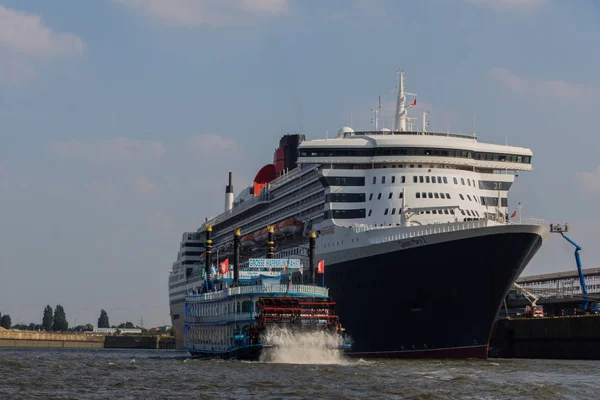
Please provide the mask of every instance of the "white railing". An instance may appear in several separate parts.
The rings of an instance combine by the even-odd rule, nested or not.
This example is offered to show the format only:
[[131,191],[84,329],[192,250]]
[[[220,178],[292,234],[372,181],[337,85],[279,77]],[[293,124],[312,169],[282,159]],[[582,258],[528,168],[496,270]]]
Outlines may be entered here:
[[[454,232],[487,227],[491,226],[510,225],[527,225],[548,226],[547,222],[541,219],[527,218],[522,219],[520,223],[516,222],[497,222],[493,220],[483,219],[461,222],[453,222],[433,223],[430,219],[429,223],[421,226],[415,226],[403,227],[403,231],[395,234],[391,234],[386,236],[376,237],[372,239],[372,244],[378,244],[396,240],[410,239],[429,235]],[[358,233],[379,230],[391,229],[395,227],[383,226],[358,226],[354,228],[354,233]]]
[[[240,279],[244,279],[249,277],[252,278],[256,278],[258,275],[255,273],[260,273],[260,275],[269,276],[279,276],[282,274],[283,268],[279,269],[273,269],[272,271],[268,271],[253,269],[248,268],[249,261],[244,263],[240,263]],[[234,279],[234,272],[235,271],[231,270],[224,274],[218,273],[214,275],[214,280],[230,279]],[[249,272],[253,274],[244,274]]]
[[374,238],[373,243],[376,244],[397,240],[409,239],[414,238],[437,234],[454,232],[479,228],[488,227],[488,220],[479,220],[477,221],[473,221],[453,223],[442,225],[427,225],[415,227],[408,227],[409,231],[407,232],[400,233]]
[[227,313],[218,315],[204,316],[195,316],[190,313],[187,319],[192,322],[200,323],[221,322],[225,323],[248,320],[252,320],[256,317],[256,313],[245,312],[243,313]]
[[278,178],[271,182],[270,187],[271,190],[278,188],[287,182],[295,179],[299,175],[304,176],[308,174],[312,171],[316,171],[318,169],[314,166],[309,166],[307,167],[303,167],[302,169],[296,168],[288,173]]
[[[460,222],[449,222],[447,218],[445,219],[423,221],[423,225],[418,225],[404,226],[403,228],[411,232],[416,230],[421,231],[425,230],[430,231],[435,230],[436,232],[449,232],[459,230],[478,228],[499,224],[502,223],[496,223],[483,219]],[[394,228],[394,226],[383,226],[362,225],[353,228],[355,233],[367,232],[374,230],[381,230]]]
[[549,227],[550,224],[545,220],[541,219],[531,218],[521,218],[520,220],[512,221],[510,221],[510,224],[525,225],[533,225]]
[[[261,228],[263,228],[269,223],[273,223],[284,220],[288,218],[293,217],[299,214],[303,211],[312,207],[316,204],[322,204],[322,199],[316,198],[309,202],[304,204],[301,203],[302,200],[324,190],[323,187],[316,187],[305,193],[302,193],[301,197],[295,199],[280,205],[275,208],[270,208],[252,216],[252,219],[256,221],[243,229],[244,234],[247,233],[252,233]],[[235,224],[233,223],[220,228],[220,232],[213,236],[213,241],[231,235],[231,229]],[[276,215],[277,212],[289,206],[293,206],[282,214]],[[263,218],[268,218],[271,220],[266,222]]]
[[185,300],[190,303],[219,300],[230,296],[250,294],[283,294],[287,293],[292,294],[324,296],[328,296],[328,288],[310,285],[295,284],[291,285],[279,284],[274,285],[263,285],[241,286],[230,288],[216,292],[212,292],[195,295],[186,295]]
[[[313,170],[317,169],[313,166],[310,167],[307,167],[300,170],[296,168],[287,174],[283,175],[270,183],[269,187],[263,191],[257,196],[245,201],[232,209],[231,212],[222,213],[209,220],[208,223],[215,225],[247,209],[252,206],[261,202],[268,201],[270,198],[270,192],[290,181],[295,179],[299,175],[307,175]],[[295,185],[306,184],[304,180]]]
[[265,193],[262,193],[258,196],[245,201],[239,205],[238,205],[230,211],[221,214],[207,221],[210,225],[215,225],[245,210],[258,203],[267,201],[269,199]]

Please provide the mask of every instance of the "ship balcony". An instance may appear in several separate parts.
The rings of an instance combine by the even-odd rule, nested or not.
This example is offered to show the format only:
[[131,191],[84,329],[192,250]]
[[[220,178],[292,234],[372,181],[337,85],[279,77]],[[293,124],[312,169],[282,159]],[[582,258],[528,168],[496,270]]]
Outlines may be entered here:
[[311,285],[295,284],[291,285],[279,284],[274,285],[262,285],[240,286],[227,289],[215,292],[204,293],[196,295],[186,295],[185,299],[187,303],[195,303],[220,300],[231,296],[248,295],[262,295],[266,294],[273,295],[280,295],[301,296],[328,297],[328,288]]
[[258,314],[250,312],[234,313],[228,313],[216,315],[204,316],[195,316],[190,312],[186,319],[186,324],[210,324],[229,323],[243,321],[250,321],[255,319]]
[[195,261],[199,263],[205,260],[204,259],[201,255],[182,255],[179,260],[180,261],[182,262],[187,261]]

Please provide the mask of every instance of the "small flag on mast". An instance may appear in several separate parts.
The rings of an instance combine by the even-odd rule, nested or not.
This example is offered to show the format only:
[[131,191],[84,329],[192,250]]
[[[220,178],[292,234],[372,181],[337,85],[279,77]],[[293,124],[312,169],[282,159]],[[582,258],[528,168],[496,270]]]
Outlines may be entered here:
[[320,260],[317,265],[317,273],[322,274],[324,273],[324,260]]
[[417,102],[417,101],[416,97],[410,105],[411,106],[416,106]]
[[224,274],[228,272],[229,270],[229,263],[228,258],[221,262],[219,264],[219,272],[222,274]]
[[511,214],[511,218],[515,218],[516,214],[517,216],[517,211],[516,210],[512,212],[514,213]]

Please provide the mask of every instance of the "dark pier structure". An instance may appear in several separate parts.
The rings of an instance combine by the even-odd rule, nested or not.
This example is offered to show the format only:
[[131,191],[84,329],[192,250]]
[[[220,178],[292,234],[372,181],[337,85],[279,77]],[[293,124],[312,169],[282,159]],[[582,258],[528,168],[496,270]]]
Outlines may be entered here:
[[[545,318],[525,318],[522,310],[532,302],[519,290],[511,290],[507,296],[505,305],[500,310],[490,341],[490,357],[516,358],[563,359],[600,360],[600,314],[593,313],[581,314],[581,306],[584,296],[578,271],[551,273],[518,278],[517,283],[537,298],[537,305],[544,306]],[[585,280],[588,299],[592,302],[600,301],[600,268],[582,269]]]
[[530,318],[520,318],[497,320],[490,343],[489,357],[543,359],[555,359],[600,360],[600,316],[595,315],[581,316],[555,317],[534,319]]

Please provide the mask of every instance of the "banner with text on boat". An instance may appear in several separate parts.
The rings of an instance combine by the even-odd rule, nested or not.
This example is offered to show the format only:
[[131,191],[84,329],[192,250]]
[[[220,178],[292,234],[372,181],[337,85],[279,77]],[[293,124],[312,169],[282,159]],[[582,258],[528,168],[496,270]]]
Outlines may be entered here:
[[276,270],[297,269],[302,269],[302,265],[299,259],[274,259],[254,258],[250,258],[248,264],[249,268],[254,269],[272,269]]

